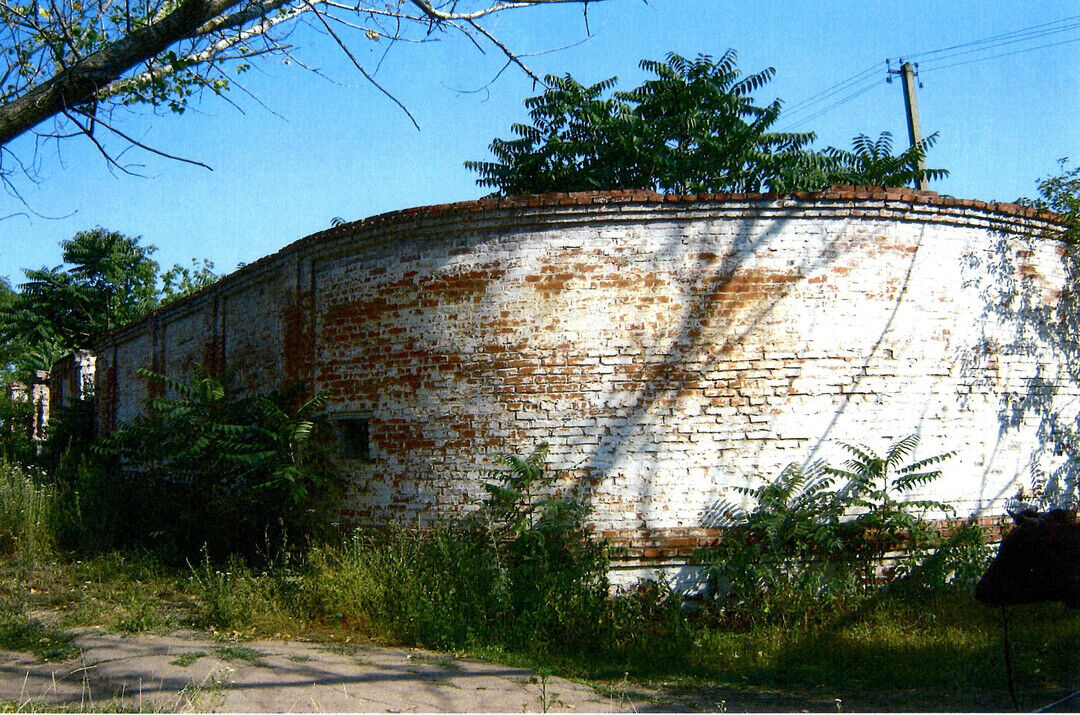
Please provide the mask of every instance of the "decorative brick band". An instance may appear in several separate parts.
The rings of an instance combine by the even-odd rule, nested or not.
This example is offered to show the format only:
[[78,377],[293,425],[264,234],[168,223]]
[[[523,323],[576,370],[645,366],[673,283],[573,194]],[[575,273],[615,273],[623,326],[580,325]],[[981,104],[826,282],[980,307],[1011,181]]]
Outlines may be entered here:
[[[686,563],[693,554],[699,550],[718,546],[725,537],[726,529],[720,528],[677,528],[605,530],[598,535],[607,545],[614,566],[666,566]],[[997,543],[1011,527],[1010,518],[1003,516],[985,516],[972,519],[937,520],[935,524],[939,534],[946,537],[955,533],[959,527],[971,522],[982,528],[987,543]]]

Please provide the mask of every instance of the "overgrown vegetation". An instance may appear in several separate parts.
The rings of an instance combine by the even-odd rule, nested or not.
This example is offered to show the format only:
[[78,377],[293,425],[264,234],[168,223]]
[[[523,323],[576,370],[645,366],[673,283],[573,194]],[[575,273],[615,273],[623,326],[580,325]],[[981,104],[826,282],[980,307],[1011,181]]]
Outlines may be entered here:
[[58,510],[58,501],[55,488],[32,470],[0,458],[0,556],[20,561],[33,561],[51,554],[57,530]]
[[79,463],[69,488],[84,495],[80,508],[80,534],[94,528],[111,545],[151,547],[170,563],[198,559],[204,551],[217,561],[236,553],[248,559],[272,559],[280,549],[301,547],[332,529],[329,506],[335,499],[337,482],[317,437],[322,425],[314,415],[325,400],[324,394],[301,401],[298,394],[271,393],[260,397],[237,393],[228,374],[218,375],[197,367],[188,382],[145,371],[139,373],[159,395],[149,399],[147,412],[120,426],[94,446],[92,457]]
[[[472,517],[421,531],[406,529],[356,533],[350,538],[245,558],[206,551],[188,567],[172,568],[151,551],[107,552],[73,561],[59,550],[66,511],[84,499],[67,500],[46,475],[5,466],[3,493],[21,494],[3,514],[7,555],[1,558],[0,647],[27,649],[49,659],[71,654],[67,627],[92,623],[131,633],[197,626],[231,639],[253,636],[299,636],[423,645],[591,678],[846,693],[869,689],[946,693],[960,682],[991,691],[1001,688],[997,615],[975,605],[969,587],[988,555],[980,533],[972,526],[950,540],[929,535],[904,568],[888,568],[892,561],[873,562],[885,552],[881,534],[905,539],[925,506],[905,499],[911,485],[933,477],[945,455],[913,461],[914,439],[890,447],[881,458],[869,449],[852,447],[853,461],[840,468],[787,468],[776,482],[747,492],[756,504],[735,516],[730,538],[704,562],[729,581],[732,587],[701,609],[690,609],[667,588],[654,582],[614,594],[608,585],[606,550],[586,532],[587,509],[547,466],[544,447],[525,457],[510,456],[488,476],[487,498]],[[1077,619],[1048,606],[1056,623],[1052,632],[1037,627],[1038,614],[1018,618],[1015,656],[1020,689],[1054,690],[1070,682],[1076,662],[1070,639],[1080,635]],[[840,505],[861,500],[873,506],[853,519],[844,519]],[[862,553],[871,544],[872,560],[846,564],[836,557]],[[225,645],[234,657],[258,657],[237,644]],[[860,465],[872,476],[849,488],[847,472],[862,477]],[[40,544],[21,559],[16,544]],[[45,610],[59,615],[47,624],[34,615]]]
[[691,60],[670,52],[665,61],[641,60],[640,67],[654,76],[630,91],[615,91],[616,77],[586,87],[569,75],[545,77],[546,92],[524,101],[532,124],[512,124],[512,139],[496,139],[489,145],[495,161],[468,161],[464,166],[479,173],[478,185],[494,188],[503,195],[608,189],[649,189],[671,193],[742,191],[815,191],[839,184],[899,186],[946,177],[947,170],[918,168],[937,135],[894,156],[891,135],[883,132],[876,140],[862,134],[854,138],[851,151],[832,147],[819,151],[812,148],[814,133],[775,132],[783,108],[780,99],[759,105],[753,95],[768,83],[776,72],[772,67],[743,77],[738,68],[735,50],[728,50],[718,61],[705,54]]
[[48,370],[59,359],[75,349],[90,346],[104,333],[137,319],[162,304],[199,290],[217,279],[211,262],[193,263],[191,269],[177,265],[159,274],[159,266],[151,257],[157,248],[140,244],[140,238],[96,228],[78,233],[61,243],[64,266],[24,270],[26,280],[15,290],[6,280],[0,281],[0,374],[26,382],[31,370]]
[[919,440],[915,434],[894,442],[882,456],[862,445],[840,444],[852,457],[839,468],[816,462],[806,467],[792,463],[776,478],[756,488],[736,489],[754,503],[749,511],[729,505],[731,525],[719,546],[700,552],[695,559],[708,570],[710,607],[724,621],[745,626],[760,623],[799,625],[830,618],[853,607],[883,588],[942,589],[954,583],[969,584],[985,567],[990,556],[979,528],[968,523],[944,539],[926,514],[951,515],[952,507],[937,501],[908,498],[913,491],[941,477],[941,469],[929,469],[953,456],[946,453],[904,463],[915,453]]

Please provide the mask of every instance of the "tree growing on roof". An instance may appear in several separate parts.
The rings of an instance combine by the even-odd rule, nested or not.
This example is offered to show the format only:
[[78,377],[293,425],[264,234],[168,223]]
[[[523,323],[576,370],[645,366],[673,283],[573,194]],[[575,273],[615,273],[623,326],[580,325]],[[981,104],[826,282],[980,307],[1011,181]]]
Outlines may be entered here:
[[489,145],[495,161],[466,161],[466,167],[480,174],[477,183],[506,195],[603,189],[650,189],[670,193],[819,190],[835,184],[900,186],[920,178],[939,179],[948,173],[940,169],[918,170],[918,163],[937,136],[893,156],[891,135],[884,133],[875,141],[864,135],[855,138],[851,152],[830,147],[821,152],[811,149],[815,134],[774,131],[782,110],[781,99],[762,104],[753,97],[776,73],[771,67],[746,76],[737,69],[737,52],[729,49],[719,60],[703,54],[691,60],[670,52],[665,61],[641,60],[640,67],[655,76],[629,92],[615,91],[616,77],[586,87],[570,76],[546,78],[547,91],[524,101],[532,124],[512,124],[510,140],[497,138]]

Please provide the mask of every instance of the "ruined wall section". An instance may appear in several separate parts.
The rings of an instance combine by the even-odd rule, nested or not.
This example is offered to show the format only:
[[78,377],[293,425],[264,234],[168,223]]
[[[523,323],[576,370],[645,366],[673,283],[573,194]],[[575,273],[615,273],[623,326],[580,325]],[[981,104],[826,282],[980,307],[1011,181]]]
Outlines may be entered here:
[[174,374],[197,359],[235,366],[249,387],[266,390],[301,381],[309,391],[329,390],[331,414],[365,422],[365,457],[340,460],[353,480],[344,514],[361,523],[396,518],[413,524],[469,509],[482,492],[477,472],[507,450],[525,454],[544,440],[552,445],[552,466],[566,470],[593,502],[597,526],[644,557],[681,554],[719,525],[739,486],[754,486],[792,461],[840,460],[836,439],[880,448],[913,431],[923,435],[919,457],[957,449],[942,481],[924,495],[954,501],[962,515],[999,505],[1037,466],[1058,469],[1062,462],[1046,428],[1046,411],[1013,409],[1034,393],[1049,411],[1075,413],[1077,390],[1063,348],[1046,330],[1067,277],[1063,243],[1024,236],[1048,227],[1024,209],[901,192],[834,191],[809,197],[742,196],[663,198],[643,191],[492,200],[400,212],[319,233],[236,273],[194,298],[113,336],[98,350],[113,398],[103,418],[130,416],[144,395],[133,369],[156,365]]

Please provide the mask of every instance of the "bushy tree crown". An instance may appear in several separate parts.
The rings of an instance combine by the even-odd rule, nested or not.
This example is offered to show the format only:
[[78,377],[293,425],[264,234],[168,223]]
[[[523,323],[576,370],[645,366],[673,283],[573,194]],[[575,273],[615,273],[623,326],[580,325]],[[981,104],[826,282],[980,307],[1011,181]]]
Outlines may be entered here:
[[831,147],[819,152],[811,149],[815,134],[772,131],[783,109],[779,98],[762,106],[752,95],[770,81],[776,71],[771,67],[744,77],[738,69],[735,50],[728,50],[718,61],[705,54],[691,60],[670,52],[665,61],[641,60],[640,67],[655,76],[629,92],[615,91],[616,77],[586,87],[569,75],[547,77],[548,90],[525,101],[532,124],[512,124],[513,139],[495,139],[489,147],[496,161],[468,161],[466,167],[481,174],[477,183],[505,195],[607,189],[649,189],[669,193],[818,190],[837,184],[900,186],[921,178],[940,179],[948,173],[939,169],[919,170],[918,165],[937,135],[897,155],[892,154],[892,136],[885,131],[876,141],[862,134],[855,138],[851,152]]

